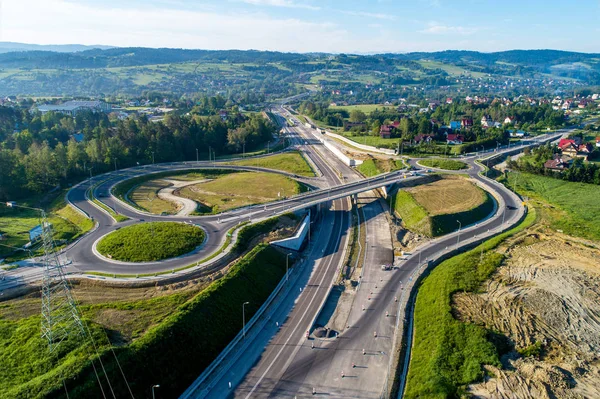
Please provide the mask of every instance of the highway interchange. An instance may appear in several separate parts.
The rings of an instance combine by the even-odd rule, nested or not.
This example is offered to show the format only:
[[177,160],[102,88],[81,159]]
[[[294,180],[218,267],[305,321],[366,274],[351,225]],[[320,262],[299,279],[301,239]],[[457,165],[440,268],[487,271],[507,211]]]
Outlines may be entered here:
[[[67,272],[79,274],[94,271],[112,274],[158,273],[187,266],[207,257],[221,247],[229,230],[244,221],[256,221],[319,204],[324,204],[320,222],[289,283],[263,315],[261,320],[218,370],[194,384],[182,397],[291,398],[324,395],[330,398],[378,398],[387,396],[393,379],[390,372],[399,361],[392,356],[396,342],[402,334],[403,322],[396,317],[405,303],[401,301],[403,284],[410,281],[427,260],[435,260],[445,253],[456,250],[514,226],[524,215],[526,210],[518,197],[506,188],[480,175],[481,166],[476,163],[477,156],[464,158],[470,167],[466,173],[495,198],[498,205],[495,213],[480,223],[430,242],[397,264],[394,270],[381,270],[380,264],[388,264],[394,261],[389,229],[380,200],[371,191],[375,189],[411,179],[420,179],[419,175],[398,171],[368,179],[360,179],[355,171],[330,154],[315,138],[316,133],[297,122],[288,130],[288,135],[294,146],[303,152],[317,168],[322,177],[302,180],[316,190],[289,199],[209,216],[162,216],[146,214],[122,202],[111,195],[110,190],[116,183],[141,175],[166,171],[221,168],[281,172],[250,167],[236,167],[218,162],[192,162],[154,165],[132,168],[97,177],[91,183],[102,181],[94,188],[94,195],[105,204],[131,220],[117,224],[111,216],[87,199],[90,182],[85,182],[73,188],[67,196],[70,202],[97,222],[98,227],[64,251],[63,256],[72,261]],[[202,227],[207,233],[206,243],[195,252],[175,259],[143,264],[129,264],[98,257],[92,250],[95,242],[117,228],[131,224],[158,220],[189,221]],[[314,323],[325,303],[345,257],[353,205],[349,195],[360,194],[368,240],[362,254],[366,260],[361,279],[347,313],[346,328],[338,331],[338,338],[318,339],[312,336],[307,340],[306,331],[313,332]],[[10,288],[24,281],[17,271],[0,282],[0,289]],[[287,110],[281,107],[278,111],[283,118],[294,119]],[[419,169],[414,160],[410,164]]]

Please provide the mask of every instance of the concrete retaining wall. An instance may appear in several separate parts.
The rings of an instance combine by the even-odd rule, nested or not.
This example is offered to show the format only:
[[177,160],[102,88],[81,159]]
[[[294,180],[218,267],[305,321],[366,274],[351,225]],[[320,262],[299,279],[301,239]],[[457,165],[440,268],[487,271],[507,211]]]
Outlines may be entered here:
[[372,152],[379,153],[387,155],[395,155],[396,153],[394,150],[381,148],[377,148],[373,146],[366,145],[360,144],[341,135],[326,131],[325,134],[331,137],[342,141],[352,146],[367,152]]
[[284,239],[271,242],[271,244],[277,246],[295,251],[299,251],[302,247],[308,233],[311,218],[311,214],[310,209],[308,213],[297,230],[294,236]]

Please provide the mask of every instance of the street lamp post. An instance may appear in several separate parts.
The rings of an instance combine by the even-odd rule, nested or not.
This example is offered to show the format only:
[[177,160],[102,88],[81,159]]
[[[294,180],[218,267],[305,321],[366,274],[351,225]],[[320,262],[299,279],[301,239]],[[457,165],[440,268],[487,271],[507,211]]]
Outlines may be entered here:
[[199,160],[198,148],[196,148],[196,157],[197,159],[196,160],[198,164]]
[[457,221],[459,224],[458,234],[457,239],[457,247],[458,247],[460,239],[460,234],[462,226],[461,222],[458,219]]
[[245,339],[245,305],[249,304],[249,302],[244,302],[242,307],[243,309],[243,328],[242,333],[243,331],[243,339]]
[[153,385],[152,388],[152,398],[155,399],[155,388],[160,388],[160,385],[156,384],[157,385]]

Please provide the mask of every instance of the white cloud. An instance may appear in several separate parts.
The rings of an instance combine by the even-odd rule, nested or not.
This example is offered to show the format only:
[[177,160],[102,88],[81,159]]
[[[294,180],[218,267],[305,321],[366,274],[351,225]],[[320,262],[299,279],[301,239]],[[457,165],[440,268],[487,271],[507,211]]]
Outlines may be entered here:
[[430,22],[427,28],[423,30],[419,31],[420,33],[440,35],[449,34],[468,35],[472,35],[480,31],[480,28],[474,27],[453,26],[449,26],[445,25],[435,22]]
[[311,5],[294,2],[290,0],[240,0],[243,2],[249,4],[260,6],[270,6],[279,7],[296,8],[300,8],[312,10],[320,10],[320,7]]
[[352,43],[348,32],[329,22],[310,22],[291,17],[278,19],[259,12],[241,12],[237,10],[222,14],[208,11],[195,11],[153,7],[144,8],[140,7],[130,8],[126,6],[114,7],[99,5],[85,5],[66,0],[19,0],[5,3],[2,11],[1,40],[45,44],[75,43],[88,44],[105,44],[125,47],[131,46],[216,49],[256,49],[305,52],[314,51],[347,51]]
[[388,14],[378,13],[365,12],[359,11],[355,11],[343,10],[345,11],[340,11],[344,14],[354,16],[359,16],[363,17],[379,19],[386,20],[395,20],[396,16]]

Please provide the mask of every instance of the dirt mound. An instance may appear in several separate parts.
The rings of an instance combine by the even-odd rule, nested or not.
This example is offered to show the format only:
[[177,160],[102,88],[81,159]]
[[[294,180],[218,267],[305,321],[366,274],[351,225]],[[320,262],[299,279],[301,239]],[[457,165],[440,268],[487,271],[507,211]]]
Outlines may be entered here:
[[569,240],[537,233],[520,239],[507,249],[507,261],[482,288],[482,293],[460,293],[453,297],[455,314],[459,319],[482,325],[492,330],[499,331],[507,336],[521,356],[514,351],[503,357],[504,370],[490,368],[491,373],[496,377],[471,387],[471,391],[476,397],[503,398],[569,398],[600,397],[600,363],[598,357],[600,350],[600,251]]

